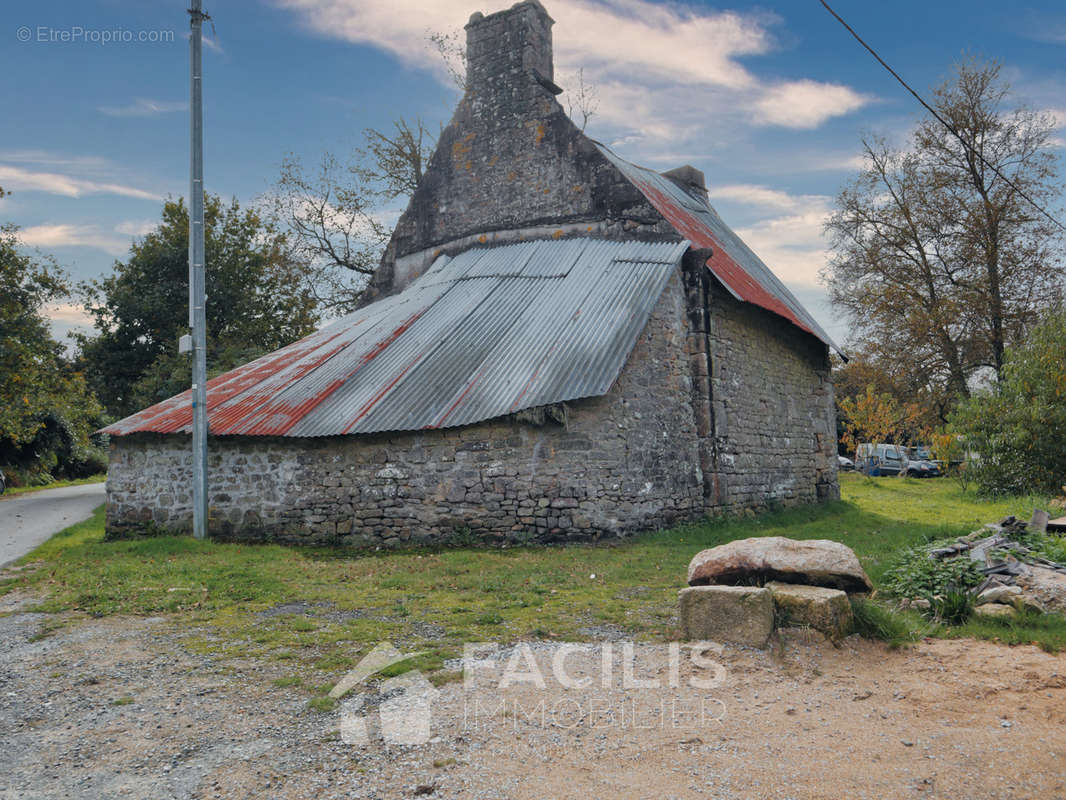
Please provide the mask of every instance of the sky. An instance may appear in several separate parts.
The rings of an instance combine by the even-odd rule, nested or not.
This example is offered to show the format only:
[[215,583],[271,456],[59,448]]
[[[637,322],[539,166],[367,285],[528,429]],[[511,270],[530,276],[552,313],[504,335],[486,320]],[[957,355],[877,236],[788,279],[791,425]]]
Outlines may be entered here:
[[[822,228],[835,196],[861,166],[861,136],[875,134],[904,145],[921,108],[815,0],[730,4],[636,0],[543,0],[553,19],[556,84],[573,89],[580,68],[598,103],[586,132],[631,161],[662,170],[689,163],[705,172],[712,205],[795,293],[838,342],[848,339],[848,324],[828,303],[818,275],[827,258]],[[0,109],[0,186],[11,194],[0,200],[0,221],[17,224],[24,246],[54,256],[76,281],[103,276],[160,218],[163,199],[188,195],[188,20],[186,0],[42,0],[10,8],[0,29]],[[204,0],[212,20],[204,27],[205,187],[210,192],[253,204],[271,191],[283,159],[292,154],[313,165],[327,151],[343,156],[361,143],[365,128],[387,129],[395,118],[422,118],[433,131],[449,119],[459,96],[428,34],[459,33],[472,12],[492,13],[509,4],[485,5],[483,0]],[[1066,155],[1066,12],[1061,0],[997,2],[832,0],[831,5],[923,95],[949,75],[953,63],[969,55],[999,60],[1017,101],[1056,115],[1058,154]],[[48,308],[57,337],[86,325],[85,312],[72,300]]]

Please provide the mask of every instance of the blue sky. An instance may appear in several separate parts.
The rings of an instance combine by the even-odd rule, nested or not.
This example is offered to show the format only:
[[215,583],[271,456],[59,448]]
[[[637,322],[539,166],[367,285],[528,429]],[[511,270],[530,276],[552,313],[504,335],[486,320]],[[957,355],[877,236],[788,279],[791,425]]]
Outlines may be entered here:
[[[816,275],[825,258],[821,228],[833,196],[857,168],[861,134],[874,132],[903,143],[919,112],[915,103],[815,0],[791,0],[759,4],[659,3],[646,0],[544,0],[555,24],[556,83],[573,87],[579,66],[597,91],[599,106],[586,131],[632,161],[664,170],[688,162],[705,171],[714,206],[841,341],[848,329],[826,303]],[[187,3],[182,0],[44,0],[8,10],[0,35],[8,40],[0,50],[0,102],[6,123],[0,128],[0,185],[12,193],[0,201],[0,220],[19,224],[25,244],[55,256],[77,280],[104,274],[159,217],[163,197],[188,194]],[[493,12],[510,4],[486,5],[478,0],[247,0],[204,4],[212,17],[205,54],[205,182],[208,190],[249,204],[270,190],[284,156],[293,153],[312,163],[326,150],[342,154],[360,143],[363,128],[388,126],[395,117],[422,117],[432,128],[447,121],[458,98],[426,33],[460,31],[472,11]],[[909,1],[836,0],[831,4],[916,87],[925,93],[966,53],[999,59],[1019,101],[1051,113],[1066,127],[1066,7],[1060,2]],[[84,321],[81,310],[71,303],[50,308],[59,335]]]

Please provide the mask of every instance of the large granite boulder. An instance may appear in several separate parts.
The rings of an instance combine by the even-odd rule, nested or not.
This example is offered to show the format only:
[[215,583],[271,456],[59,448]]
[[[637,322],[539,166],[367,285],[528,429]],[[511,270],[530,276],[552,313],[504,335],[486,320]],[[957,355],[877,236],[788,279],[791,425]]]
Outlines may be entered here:
[[689,586],[750,584],[754,582],[777,581],[834,588],[849,592],[869,592],[873,587],[853,551],[843,544],[827,540],[794,540],[782,537],[757,537],[735,541],[702,551],[693,558],[688,569]]
[[685,638],[691,640],[705,640],[746,645],[760,648],[765,647],[774,629],[773,601],[769,590],[759,587],[731,586],[700,586],[681,589],[679,595],[679,605],[681,629]]
[[815,586],[776,582],[770,582],[764,587],[772,593],[777,625],[806,627],[818,631],[831,640],[837,640],[850,633],[853,625],[853,612],[847,594],[841,590]]

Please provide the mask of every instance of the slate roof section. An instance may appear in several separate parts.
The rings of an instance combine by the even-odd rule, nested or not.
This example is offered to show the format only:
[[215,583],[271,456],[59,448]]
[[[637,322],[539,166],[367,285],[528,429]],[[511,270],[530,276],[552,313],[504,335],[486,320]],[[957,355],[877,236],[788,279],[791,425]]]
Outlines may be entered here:
[[687,190],[674,181],[653,170],[633,164],[623,159],[599,142],[593,142],[600,152],[634,184],[649,201],[681,235],[700,248],[711,248],[713,254],[706,264],[719,281],[739,300],[759,306],[785,318],[803,330],[812,334],[839,353],[844,354],[801,303],[749,247],[722,220],[706,198]]
[[[472,248],[452,259],[444,256],[401,293],[383,299],[320,329],[309,337],[213,379],[208,383],[208,415],[211,434],[306,437],[456,427],[547,404],[605,394],[618,376],[669,279],[689,245],[688,241],[655,243],[584,238],[525,242],[490,248]],[[186,392],[104,428],[104,433],[123,435],[139,432],[175,433],[191,431],[191,395]]]

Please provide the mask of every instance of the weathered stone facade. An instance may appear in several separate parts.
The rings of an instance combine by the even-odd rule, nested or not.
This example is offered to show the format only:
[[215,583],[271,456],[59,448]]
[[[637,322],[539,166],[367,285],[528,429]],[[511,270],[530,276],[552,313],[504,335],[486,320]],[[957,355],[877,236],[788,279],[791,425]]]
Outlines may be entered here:
[[[623,370],[607,394],[457,428],[315,438],[226,436],[210,439],[210,533],[230,538],[371,546],[442,541],[463,531],[488,542],[584,540],[650,529],[713,513],[837,498],[834,403],[826,343],[767,310],[736,300],[706,267],[709,251],[690,248],[662,294]],[[554,97],[549,16],[536,0],[526,0],[504,13],[472,17],[468,28],[469,87],[383,257],[367,301],[398,292],[423,272],[441,252],[455,255],[476,244],[578,236],[682,241],[682,237],[637,188],[571,123]],[[187,436],[134,433],[113,438],[108,483],[108,530],[117,534],[149,523],[166,530],[191,528],[191,455]],[[700,184],[700,172],[688,168],[664,174],[679,185]]]
[[840,498],[837,470],[834,394],[826,345],[768,311],[737,301],[715,283],[711,296],[711,391],[714,433],[717,450],[714,476],[718,483],[716,505],[728,508],[760,507],[768,503],[793,504]]

